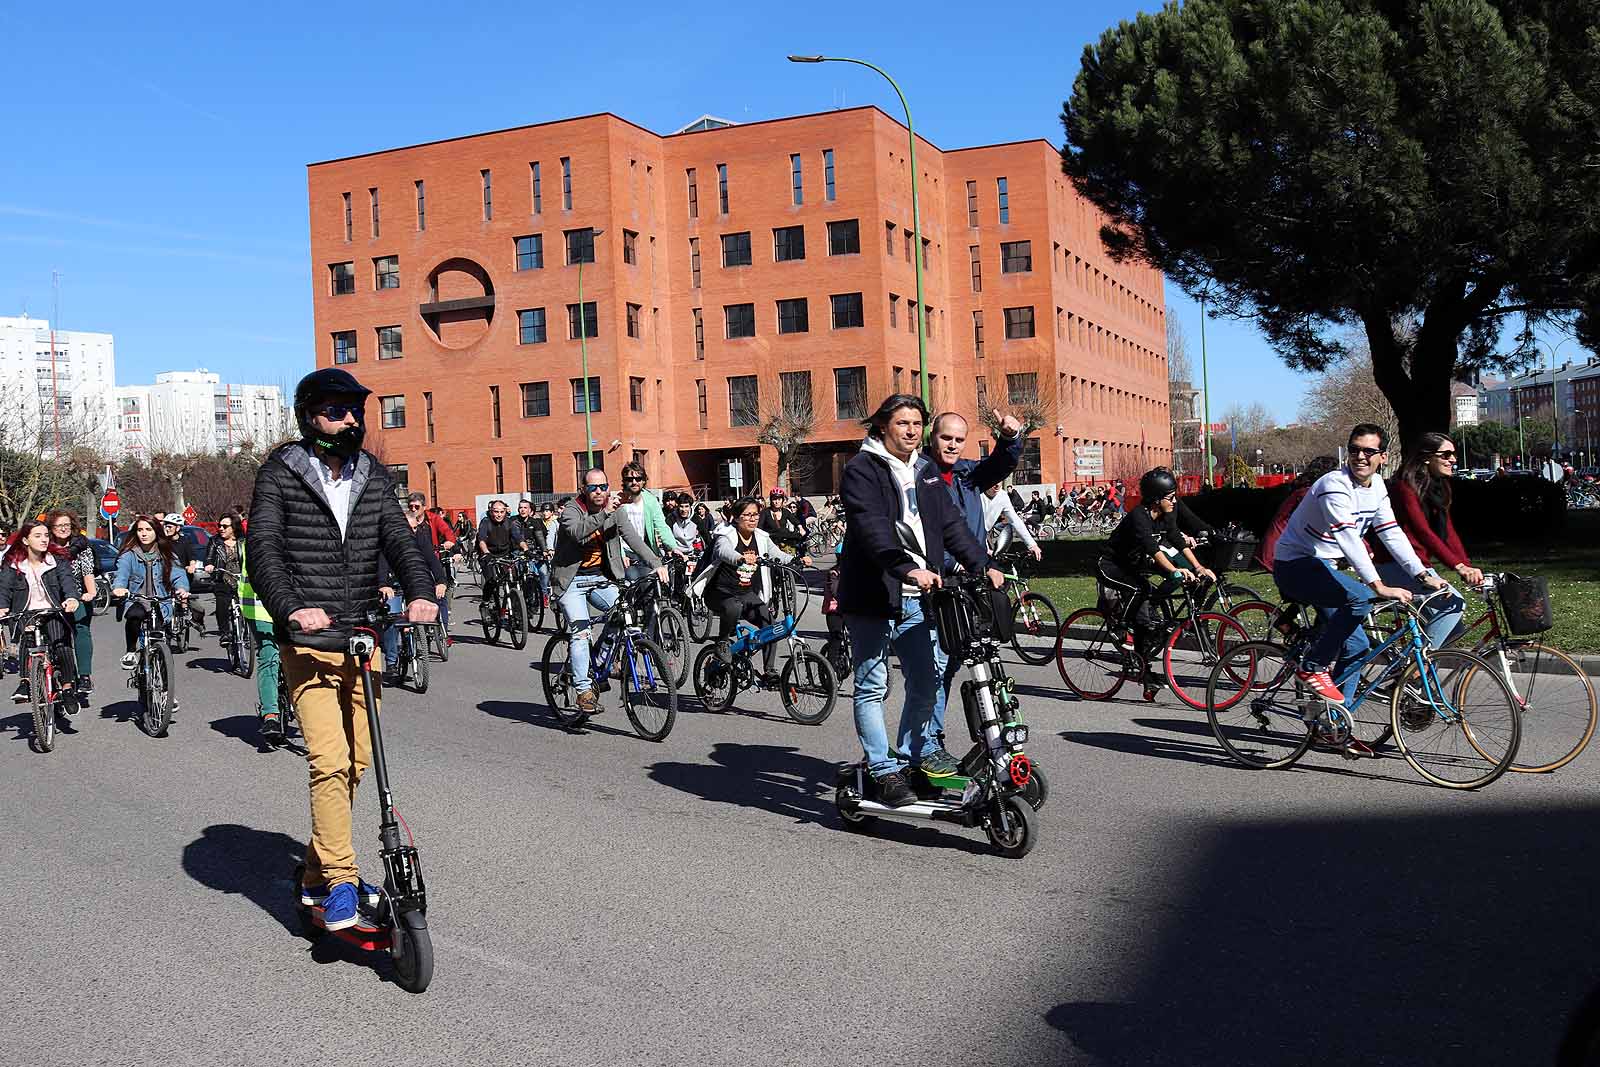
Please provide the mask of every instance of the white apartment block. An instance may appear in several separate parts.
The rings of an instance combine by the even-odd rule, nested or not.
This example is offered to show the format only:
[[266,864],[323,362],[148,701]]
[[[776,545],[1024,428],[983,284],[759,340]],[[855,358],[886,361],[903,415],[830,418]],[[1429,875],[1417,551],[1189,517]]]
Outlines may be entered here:
[[115,389],[119,453],[144,458],[160,453],[233,452],[250,445],[263,448],[280,441],[289,431],[291,419],[278,386],[223,383],[217,374],[202,370],[159,373],[153,385],[126,386]]
[[76,444],[107,448],[116,436],[113,405],[115,371],[113,334],[81,331],[55,331],[53,341],[49,321],[24,317],[0,317],[0,442],[9,447],[37,447],[46,453]]

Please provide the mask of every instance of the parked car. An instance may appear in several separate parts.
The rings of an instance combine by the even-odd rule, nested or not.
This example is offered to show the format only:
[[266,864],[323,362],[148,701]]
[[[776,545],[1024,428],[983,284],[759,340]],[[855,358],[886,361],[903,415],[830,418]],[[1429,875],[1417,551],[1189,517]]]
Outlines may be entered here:
[[118,553],[114,545],[109,541],[99,538],[88,538],[89,543],[95,553],[97,592],[95,603],[97,610],[103,611],[109,608],[111,600],[111,580],[116,568]]

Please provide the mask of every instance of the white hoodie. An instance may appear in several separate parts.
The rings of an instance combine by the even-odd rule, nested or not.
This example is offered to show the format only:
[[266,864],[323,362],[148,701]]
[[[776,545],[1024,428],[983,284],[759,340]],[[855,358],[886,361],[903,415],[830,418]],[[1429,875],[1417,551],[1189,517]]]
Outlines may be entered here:
[[[860,449],[884,461],[895,478],[902,502],[900,519],[895,525],[901,546],[914,558],[916,569],[927,569],[926,537],[916,495],[917,473],[918,465],[930,463],[919,453],[914,454],[911,464],[900,460],[888,451],[880,439],[870,435],[864,439]],[[921,591],[914,583],[903,583],[902,596],[921,596]]]

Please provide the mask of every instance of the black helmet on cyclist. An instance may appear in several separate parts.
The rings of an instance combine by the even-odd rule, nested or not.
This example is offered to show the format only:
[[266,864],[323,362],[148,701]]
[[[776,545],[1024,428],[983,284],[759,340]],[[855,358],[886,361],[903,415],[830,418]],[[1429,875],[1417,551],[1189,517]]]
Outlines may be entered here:
[[1146,472],[1141,478],[1139,484],[1140,499],[1147,505],[1163,498],[1177,490],[1177,482],[1171,471],[1163,467],[1159,467]]

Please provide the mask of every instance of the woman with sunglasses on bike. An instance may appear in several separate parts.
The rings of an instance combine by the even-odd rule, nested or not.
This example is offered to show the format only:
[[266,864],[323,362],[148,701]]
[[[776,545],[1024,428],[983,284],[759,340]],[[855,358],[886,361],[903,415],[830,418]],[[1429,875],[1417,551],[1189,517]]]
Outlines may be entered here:
[[[111,594],[119,599],[142,593],[159,598],[174,597],[180,602],[186,602],[189,596],[188,576],[174,549],[173,542],[165,536],[153,515],[139,515],[122,543]],[[141,626],[148,613],[145,604],[134,603],[128,606],[123,617],[126,647],[121,663],[123,670],[133,670],[138,664],[137,646]],[[161,604],[162,621],[170,623],[174,608],[171,602]]]
[[211,579],[215,596],[218,631],[224,641],[228,640],[230,632],[228,622],[229,610],[236,598],[240,569],[240,555],[243,543],[239,523],[231,516],[225,515],[217,521],[217,534],[208,543],[204,568],[204,574]]
[[[0,616],[27,611],[61,610],[69,620],[51,619],[44,624],[53,660],[61,672],[60,691],[73,689],[76,673],[71,618],[81,604],[77,591],[79,582],[66,551],[53,545],[50,528],[43,522],[28,520],[22,523],[0,562]],[[26,703],[32,698],[27,673],[27,657],[31,649],[28,636],[23,634],[17,656],[22,677],[12,699],[17,703]]]
[[[1482,570],[1473,567],[1451,521],[1452,483],[1458,451],[1449,437],[1438,432],[1423,433],[1407,451],[1399,475],[1389,487],[1395,518],[1422,564],[1453,569],[1467,585],[1477,586],[1483,582]],[[1463,598],[1455,594],[1432,601],[1425,628],[1430,644],[1436,648],[1444,646],[1463,619],[1466,605]],[[1422,593],[1426,587],[1412,579],[1380,544],[1374,550],[1378,571],[1386,583]]]

